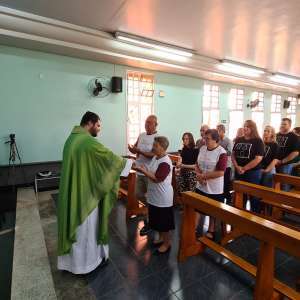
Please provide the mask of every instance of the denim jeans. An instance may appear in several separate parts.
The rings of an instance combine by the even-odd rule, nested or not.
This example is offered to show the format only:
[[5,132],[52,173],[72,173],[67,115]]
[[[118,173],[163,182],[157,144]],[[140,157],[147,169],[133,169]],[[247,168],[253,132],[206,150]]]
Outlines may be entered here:
[[[277,173],[281,173],[289,175],[291,175],[294,165],[295,164],[286,164],[288,165],[279,166],[277,169]],[[282,184],[281,187],[282,190],[285,191],[289,191],[291,189],[291,185],[287,184]]]
[[[243,174],[238,174],[236,171],[235,175],[235,179],[259,185],[261,181],[261,169],[256,169],[258,170],[251,170],[247,171]],[[260,199],[252,196],[250,196],[251,210],[251,211],[259,213],[260,211],[261,206],[260,203]],[[247,198],[245,196],[244,198],[244,207]]]
[[261,184],[261,185],[272,188],[273,186],[273,176],[276,172],[275,168],[273,168],[270,172],[266,173],[263,173],[262,171]]

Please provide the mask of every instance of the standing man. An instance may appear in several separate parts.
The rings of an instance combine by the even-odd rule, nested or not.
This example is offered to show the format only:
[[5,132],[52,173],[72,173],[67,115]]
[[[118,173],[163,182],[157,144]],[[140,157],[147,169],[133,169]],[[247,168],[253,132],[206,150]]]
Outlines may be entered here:
[[74,127],[64,146],[63,154],[62,171],[60,183],[57,216],[58,214],[58,269],[67,271],[77,274],[85,274],[94,270],[100,263],[105,261],[108,256],[108,218],[116,200],[119,187],[119,180],[120,174],[126,164],[127,161],[116,155],[100,143],[95,139],[100,130],[100,119],[98,115],[92,112],[86,112],[82,118],[80,125]]
[[204,124],[204,126],[203,124],[200,128],[200,134],[201,138],[196,141],[196,147],[200,149],[204,144],[205,146],[205,136],[206,132],[209,128],[209,126]]
[[[299,155],[299,138],[296,134],[291,131],[291,120],[288,118],[283,118],[281,122],[280,131],[277,135],[276,138],[279,147],[278,156],[277,171],[278,173],[291,174],[293,167],[293,162],[295,158]],[[283,184],[282,188],[287,191],[289,190],[289,185]]]
[[[154,138],[158,135],[156,129],[158,125],[157,121],[157,117],[155,115],[151,115],[146,118],[145,124],[145,128],[146,132],[141,133],[138,138],[136,142],[133,146],[128,144],[128,148],[130,152],[137,155],[137,158],[135,163],[138,168],[142,165],[148,167],[152,159],[155,155],[152,150],[154,141]],[[140,200],[147,206],[146,196],[148,183],[148,179],[143,173],[137,172],[136,182],[135,189],[135,193],[136,199]],[[150,227],[149,227],[147,219],[144,219],[144,227],[141,229],[140,234],[141,236],[146,235],[151,231]]]
[[224,125],[220,123],[217,127],[218,132],[220,137],[219,144],[221,146],[226,150],[227,158],[227,167],[224,174],[224,196],[226,199],[226,203],[231,203],[231,195],[230,191],[232,190],[231,184],[232,164],[231,157],[233,146],[233,144],[231,140],[227,137],[225,135],[226,130]]

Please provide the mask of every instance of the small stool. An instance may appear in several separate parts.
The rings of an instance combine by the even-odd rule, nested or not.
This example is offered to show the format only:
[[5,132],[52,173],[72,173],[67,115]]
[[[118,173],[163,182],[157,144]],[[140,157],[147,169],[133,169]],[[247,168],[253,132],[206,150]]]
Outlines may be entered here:
[[56,173],[52,172],[52,174],[48,176],[43,176],[39,175],[39,174],[38,172],[35,176],[35,181],[34,179],[35,185],[35,190],[37,201],[38,199],[38,185],[40,181],[45,181],[49,180],[60,179],[60,173]]

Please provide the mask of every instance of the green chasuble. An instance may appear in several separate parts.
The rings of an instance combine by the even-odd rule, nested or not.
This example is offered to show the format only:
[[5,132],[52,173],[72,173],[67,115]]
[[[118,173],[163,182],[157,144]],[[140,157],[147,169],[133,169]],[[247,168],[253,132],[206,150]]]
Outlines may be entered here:
[[99,219],[98,244],[108,244],[108,218],[116,200],[119,187],[119,180],[120,174],[125,166],[126,161],[106,148],[93,137],[85,129],[80,126],[76,126],[66,141],[63,152],[62,172],[60,181],[58,207],[58,256],[70,253],[71,247],[76,240],[76,230],[85,220],[94,209],[99,207]]

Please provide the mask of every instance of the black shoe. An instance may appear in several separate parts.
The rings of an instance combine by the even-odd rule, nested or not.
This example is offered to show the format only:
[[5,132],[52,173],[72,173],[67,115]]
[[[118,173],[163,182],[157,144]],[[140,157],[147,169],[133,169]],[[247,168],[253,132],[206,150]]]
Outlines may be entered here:
[[149,234],[152,230],[149,226],[150,225],[146,224],[144,226],[140,231],[140,236],[144,236]]

